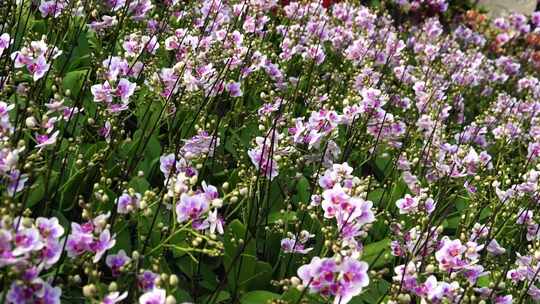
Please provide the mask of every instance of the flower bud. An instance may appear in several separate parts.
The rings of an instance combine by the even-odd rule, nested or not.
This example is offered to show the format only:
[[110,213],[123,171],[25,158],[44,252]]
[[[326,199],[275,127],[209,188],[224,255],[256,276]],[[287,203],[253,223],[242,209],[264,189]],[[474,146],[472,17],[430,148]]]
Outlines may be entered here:
[[248,194],[248,190],[245,186],[244,188],[241,188],[239,192],[240,194],[240,195],[244,196]]
[[405,304],[410,303],[411,299],[410,295],[406,294],[400,294],[398,297],[399,304],[400,303]]
[[176,304],[176,298],[175,300],[174,296],[170,295],[168,297],[167,295],[166,302],[164,303],[169,304]]
[[169,284],[172,286],[176,286],[178,284],[179,280],[177,276],[178,275],[172,274],[169,278]]
[[294,287],[295,287],[301,284],[301,282],[299,278],[295,276],[294,276],[289,280],[291,281],[291,285]]
[[31,116],[29,117],[27,117],[25,121],[27,127],[32,129],[37,127],[38,125],[38,123],[35,117]]
[[86,284],[83,288],[83,295],[88,298],[92,297],[94,296],[96,292],[96,288],[95,285],[91,284],[87,285]]

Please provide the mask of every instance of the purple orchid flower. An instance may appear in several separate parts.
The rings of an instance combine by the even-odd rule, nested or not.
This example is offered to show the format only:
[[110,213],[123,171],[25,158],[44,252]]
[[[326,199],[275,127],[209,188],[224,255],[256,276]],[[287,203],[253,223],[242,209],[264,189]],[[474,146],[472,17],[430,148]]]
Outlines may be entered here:
[[208,199],[204,193],[201,193],[193,195],[189,195],[183,192],[180,197],[180,201],[176,207],[177,221],[180,223],[190,220],[196,221],[200,219],[204,213],[208,211],[210,205]]
[[45,245],[42,240],[40,236],[39,231],[35,228],[23,228],[18,230],[15,234],[14,239],[15,247],[13,251],[13,256],[18,256],[29,252],[41,250]]
[[36,81],[42,78],[49,69],[51,65],[47,63],[45,58],[42,54],[42,56],[40,56],[32,62],[26,65],[28,70],[33,76],[34,81]]
[[230,96],[235,97],[241,97],[243,94],[240,87],[240,83],[236,82],[229,82],[225,87],[225,88],[230,95]]
[[106,295],[102,301],[101,304],[112,304],[119,303],[128,297],[128,293],[127,291],[122,293],[118,292],[112,292]]
[[124,250],[119,250],[117,254],[112,254],[107,256],[106,259],[106,264],[111,270],[114,277],[118,277],[120,274],[121,267],[122,267],[127,264],[131,261],[131,259],[126,253]]
[[127,193],[123,193],[117,200],[117,209],[118,213],[123,214],[127,214],[140,208],[140,206],[141,194],[137,193],[131,195]]
[[143,291],[146,292],[151,290],[154,289],[156,283],[156,279],[160,276],[151,271],[147,270],[137,276],[138,287]]
[[95,254],[93,261],[95,263],[97,263],[101,258],[105,252],[113,247],[116,243],[116,241],[113,236],[110,235],[110,230],[106,229],[99,234],[99,239],[94,241],[95,242],[91,243],[90,248]]
[[165,304],[166,298],[166,291],[163,289],[155,288],[143,294],[139,299],[139,304]]
[[93,85],[91,88],[91,92],[94,97],[94,101],[96,102],[100,102],[111,103],[113,98],[112,91],[112,89],[108,81],[104,82],[106,83]]
[[126,79],[121,79],[118,84],[116,90],[116,96],[121,97],[119,98],[123,101],[121,102],[127,103],[129,100],[130,96],[132,96],[136,88],[136,84],[131,82]]
[[45,239],[57,239],[61,237],[64,233],[64,229],[59,223],[58,219],[55,217],[50,218],[38,217],[36,220],[36,225],[41,235]]

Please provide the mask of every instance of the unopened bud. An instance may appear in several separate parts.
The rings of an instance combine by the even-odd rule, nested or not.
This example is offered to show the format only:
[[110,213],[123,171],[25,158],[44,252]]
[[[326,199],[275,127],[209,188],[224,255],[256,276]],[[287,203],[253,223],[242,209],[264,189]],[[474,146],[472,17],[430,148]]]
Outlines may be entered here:
[[169,278],[169,284],[173,286],[176,286],[178,284],[179,280],[177,276],[178,275],[172,274]]
[[175,300],[174,296],[170,295],[168,297],[167,295],[166,302],[164,303],[169,304],[176,304],[176,298]]
[[87,285],[86,284],[83,288],[83,295],[88,298],[92,297],[94,296],[96,292],[96,288],[95,285],[91,284]]
[[32,129],[36,127],[37,127],[38,123],[36,119],[34,118],[36,117],[31,116],[27,118],[26,118],[25,122],[27,127]]

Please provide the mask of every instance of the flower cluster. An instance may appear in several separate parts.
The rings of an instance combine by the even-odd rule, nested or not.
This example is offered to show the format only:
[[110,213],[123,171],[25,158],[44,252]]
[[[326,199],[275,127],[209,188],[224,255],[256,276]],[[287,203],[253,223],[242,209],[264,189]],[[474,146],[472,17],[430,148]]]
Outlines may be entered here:
[[110,214],[103,214],[96,217],[91,221],[86,222],[82,224],[72,223],[71,226],[71,232],[68,237],[66,243],[66,248],[68,256],[72,258],[75,258],[88,253],[93,256],[93,262],[96,263],[100,260],[105,253],[115,245],[116,241],[114,235],[111,235],[110,230],[106,228],[108,217],[109,219]]
[[540,185],[540,12],[527,15],[510,13],[492,18],[476,10],[473,2],[435,0],[351,1],[213,0],[191,1],[167,0],[17,0],[0,7],[0,66],[0,303],[58,303],[63,302],[168,304],[277,302],[302,303],[503,303],[540,301],[540,218],[538,209]]
[[49,71],[50,65],[47,60],[55,59],[63,53],[56,47],[50,47],[44,39],[30,42],[28,46],[23,47],[20,51],[16,51],[11,54],[11,59],[13,60],[15,69],[25,67],[32,76],[34,81],[37,81],[43,77]]
[[350,301],[352,297],[360,293],[364,287],[368,286],[369,280],[367,273],[368,267],[367,263],[359,261],[353,258],[345,258],[339,262],[331,258],[327,258],[321,259],[315,256],[309,264],[301,266],[298,270],[298,274],[304,285],[306,285],[312,292],[316,292],[322,295],[335,297],[333,303],[346,303]]
[[54,266],[60,259],[62,252],[62,243],[61,239],[64,235],[64,229],[59,223],[57,218],[49,218],[39,217],[34,220],[27,218],[18,218],[13,222],[2,221],[0,231],[0,268],[10,269],[14,277],[6,296],[7,303],[27,303],[31,302],[60,303],[61,288],[52,286],[51,282],[40,277],[40,273]]

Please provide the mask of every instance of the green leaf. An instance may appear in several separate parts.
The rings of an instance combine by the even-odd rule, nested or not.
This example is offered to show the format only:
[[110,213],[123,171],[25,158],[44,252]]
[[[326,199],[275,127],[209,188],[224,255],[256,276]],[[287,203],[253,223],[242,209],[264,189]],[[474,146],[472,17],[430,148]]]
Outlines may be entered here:
[[138,192],[142,194],[143,193],[147,190],[149,189],[150,185],[147,180],[143,177],[134,177],[129,183],[130,186]]
[[141,145],[147,144],[144,151],[144,158],[138,165],[138,170],[141,170],[146,173],[150,173],[152,168],[159,160],[161,153],[161,148],[160,141],[155,133],[149,137],[145,137]]
[[30,190],[31,191],[28,197],[26,205],[27,207],[31,207],[35,205],[39,202],[44,199],[46,192],[45,186],[48,184],[49,194],[52,194],[52,190],[56,187],[56,183],[58,182],[58,173],[52,171],[48,183],[45,183],[45,178],[42,176],[39,177],[33,185]]
[[462,211],[467,208],[469,199],[468,197],[458,196],[455,201],[455,206],[458,211]]
[[70,61],[68,70],[74,70],[89,67],[91,63],[90,47],[88,35],[82,34],[77,37],[77,45],[74,49],[69,58],[66,59]]
[[288,302],[289,303],[296,303],[300,301],[301,294],[300,290],[299,292],[296,288],[291,288],[286,291],[286,292],[282,294],[281,299]]
[[267,302],[272,300],[279,299],[280,295],[272,292],[261,290],[255,290],[257,291],[252,291],[245,294],[241,297],[240,302],[242,304],[263,304]]
[[256,264],[253,275],[246,281],[241,283],[248,283],[248,290],[263,289],[267,289],[271,288],[270,283],[272,276],[272,268],[270,264],[266,262],[261,261],[257,261]]
[[72,71],[67,73],[63,80],[63,81],[62,85],[65,90],[69,89],[70,90],[72,95],[70,96],[77,96],[82,88],[87,72],[87,70],[75,70],[77,71]]
[[452,216],[448,218],[443,221],[443,227],[446,228],[453,229],[457,229],[458,226],[461,220],[461,215],[457,214],[459,215]]
[[388,193],[387,192],[386,194],[383,188],[376,188],[374,189],[368,193],[368,195],[367,199],[371,201],[375,204],[378,204],[381,200],[383,197],[383,193],[384,195],[388,195]]
[[292,211],[287,211],[283,212],[277,211],[276,212],[272,212],[268,217],[268,222],[269,224],[273,224],[280,220],[284,222],[288,222],[289,223],[294,221],[297,220],[296,212]]
[[[307,291],[301,292],[297,289],[295,288],[290,288],[281,296],[281,300],[283,300],[287,302],[288,303],[302,303],[315,304],[328,303],[326,300],[326,302],[319,296],[315,294],[311,294]],[[300,302],[301,299],[304,302]]]
[[27,206],[30,207],[34,206],[37,203],[42,200],[45,194],[45,185],[43,177],[41,177],[37,179],[36,183],[34,183],[30,189],[30,193],[27,200]]
[[492,215],[491,209],[488,205],[487,207],[483,208],[481,212],[480,211],[480,215],[479,220],[483,220],[487,218]]
[[[86,176],[90,175],[91,173],[84,170],[80,170],[72,176],[71,176],[67,182],[62,185],[60,189],[61,193],[61,209],[59,210],[64,210],[64,208],[70,209],[74,204],[78,194],[80,194],[82,188],[87,188],[91,187],[83,182]],[[95,169],[90,170],[94,171]]]
[[131,251],[132,246],[131,241],[131,237],[130,232],[127,227],[126,229],[125,227],[119,234],[116,239],[117,240],[116,247],[118,250],[123,249],[129,254]]
[[216,276],[209,267],[205,263],[197,262],[193,261],[189,256],[185,255],[176,260],[176,265],[186,274],[191,278],[198,280],[198,286],[209,290],[213,290],[217,288],[218,282]]
[[[255,243],[251,237],[246,233],[246,229],[242,223],[238,220],[234,220],[229,226],[224,237],[224,255],[223,260],[225,269],[229,274],[227,278],[228,282],[227,286],[231,292],[238,290],[246,290],[248,284],[253,278],[257,271],[257,261],[255,251]],[[244,242],[240,245],[240,238]],[[250,243],[244,243],[247,241]]]
[[378,179],[379,180],[384,180],[387,175],[392,171],[392,158],[389,156],[377,156],[375,159],[373,168],[375,172],[374,173]]
[[303,176],[298,180],[296,188],[298,194],[298,198],[300,202],[307,203],[310,201],[310,185],[308,180]]
[[210,295],[203,297],[201,302],[199,303],[228,303],[231,297],[230,298],[230,293],[226,291],[220,291],[216,298],[212,296],[214,295]]
[[391,255],[390,246],[391,240],[387,238],[377,242],[368,245],[364,247],[362,259],[370,265],[370,269],[375,268],[379,268],[387,264],[393,260],[393,256]]
[[369,303],[379,303],[381,298],[385,296],[391,284],[386,281],[381,279],[382,280],[375,280],[370,282],[369,286],[364,289],[361,294],[353,298],[350,303],[352,304]]
[[47,25],[46,25],[44,20],[34,20],[32,26],[33,31],[37,32],[38,33],[47,33]]
[[177,289],[175,293],[174,292],[176,300],[180,302],[180,303],[185,302],[192,302],[192,299],[188,291],[187,291],[183,289]]
[[489,275],[484,275],[486,276],[479,277],[477,281],[477,285],[480,287],[488,287],[491,282],[491,279]]

